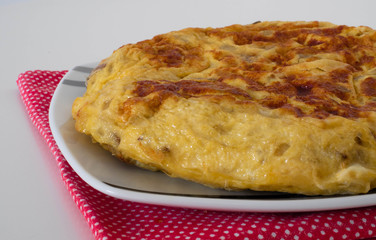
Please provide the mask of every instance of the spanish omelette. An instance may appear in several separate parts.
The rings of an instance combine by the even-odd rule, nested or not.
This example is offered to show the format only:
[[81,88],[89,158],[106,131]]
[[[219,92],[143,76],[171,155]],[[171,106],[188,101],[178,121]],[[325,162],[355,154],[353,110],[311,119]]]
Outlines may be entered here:
[[276,191],[312,195],[349,194],[365,193],[376,186],[376,31],[366,26],[353,27],[323,22],[258,22],[247,25],[233,25],[221,28],[189,28],[158,35],[151,39],[122,46],[101,62],[88,78],[86,93],[74,101],[72,113],[78,131],[86,134],[122,160],[150,170],[161,170],[170,176],[186,179],[213,187],[234,190],[248,189],[262,191]]

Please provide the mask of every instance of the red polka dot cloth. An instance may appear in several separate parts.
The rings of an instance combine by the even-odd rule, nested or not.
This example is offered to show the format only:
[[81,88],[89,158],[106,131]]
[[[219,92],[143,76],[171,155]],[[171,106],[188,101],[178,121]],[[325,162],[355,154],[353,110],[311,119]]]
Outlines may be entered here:
[[46,141],[53,154],[61,172],[62,179],[75,202],[85,218],[95,238],[99,240],[122,239],[190,239],[200,240],[209,239],[326,239],[367,239],[376,237],[376,207],[323,212],[303,213],[254,213],[209,211],[167,207],[144,204],[117,199],[106,195],[94,189],[87,184],[75,173],[59,150],[52,136],[49,125],[48,114],[50,101],[56,87],[67,71],[29,71],[19,75],[17,82],[20,92],[29,115],[32,121]]

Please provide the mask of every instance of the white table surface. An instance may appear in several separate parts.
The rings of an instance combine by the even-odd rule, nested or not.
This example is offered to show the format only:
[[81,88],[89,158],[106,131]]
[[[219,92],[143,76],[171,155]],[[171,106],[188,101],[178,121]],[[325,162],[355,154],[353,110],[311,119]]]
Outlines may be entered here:
[[42,138],[29,120],[21,100],[16,83],[18,74],[27,70],[64,70],[83,63],[97,61],[108,56],[113,50],[126,43],[136,42],[160,33],[191,26],[203,27],[210,26],[223,26],[235,23],[245,24],[260,20],[327,20],[338,24],[357,25],[366,25],[376,28],[376,1],[332,1],[326,0],[304,1],[270,1],[233,1],[211,0],[176,1],[172,0],[158,1],[89,0],[81,1],[66,0],[62,1],[50,0],[0,0],[0,112],[0,147],[2,155],[0,169],[0,239],[72,239],[93,239],[90,229],[63,184],[55,161],[47,146]]

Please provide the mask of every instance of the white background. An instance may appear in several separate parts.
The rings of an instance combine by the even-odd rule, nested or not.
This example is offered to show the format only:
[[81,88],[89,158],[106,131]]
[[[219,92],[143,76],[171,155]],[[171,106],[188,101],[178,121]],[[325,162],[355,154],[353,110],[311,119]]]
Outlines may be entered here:
[[17,89],[16,81],[18,74],[27,70],[64,70],[80,64],[101,60],[123,44],[139,41],[157,34],[188,27],[218,27],[237,23],[244,24],[262,20],[320,20],[349,25],[365,25],[376,28],[376,1],[331,1],[327,0],[303,1],[272,0],[242,1],[203,0],[179,1],[167,0],[161,1],[89,0],[81,1],[66,0],[62,1],[52,0],[0,0],[0,148],[1,152],[0,173],[0,239],[72,239],[93,239],[91,232],[83,217],[71,198],[62,181],[55,161],[47,146],[42,138],[29,120]]

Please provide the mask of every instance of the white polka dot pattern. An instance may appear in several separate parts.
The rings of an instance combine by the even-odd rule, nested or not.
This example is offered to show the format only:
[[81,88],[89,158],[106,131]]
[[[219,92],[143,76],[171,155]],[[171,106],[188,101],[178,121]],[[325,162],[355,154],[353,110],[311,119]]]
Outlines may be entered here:
[[156,206],[121,200],[103,194],[90,187],[74,172],[62,155],[53,138],[49,127],[48,114],[49,105],[54,91],[61,78],[65,75],[67,71],[38,71],[29,71],[19,75],[17,82],[25,105],[32,122],[43,136],[54,155],[60,170],[62,178],[73,199],[87,221],[96,239],[106,240],[117,239],[190,239],[198,240],[211,239],[337,239],[367,239],[376,237],[376,208],[372,207],[339,211],[332,211],[313,213],[263,213],[221,212]]

